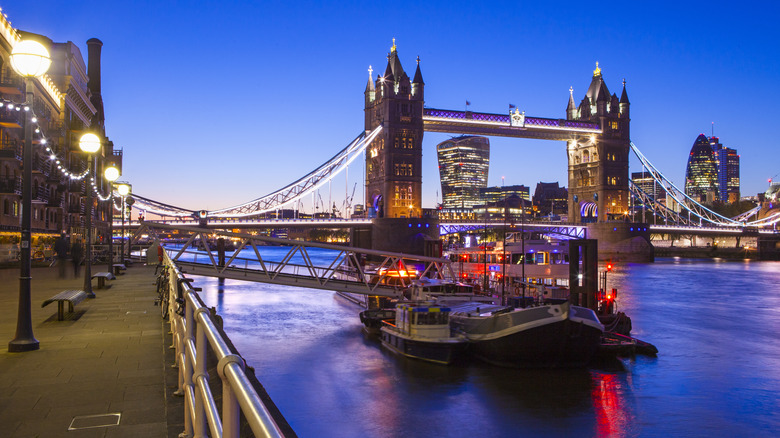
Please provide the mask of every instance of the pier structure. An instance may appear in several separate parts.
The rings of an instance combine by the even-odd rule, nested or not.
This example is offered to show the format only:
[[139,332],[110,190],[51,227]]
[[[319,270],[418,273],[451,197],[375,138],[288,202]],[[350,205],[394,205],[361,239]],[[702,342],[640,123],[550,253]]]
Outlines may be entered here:
[[[59,322],[56,308],[37,305],[65,289],[79,289],[83,280],[79,278],[59,279],[57,269],[47,267],[33,268],[32,318],[40,345],[40,351],[22,353],[0,352],[0,382],[6,395],[0,398],[0,419],[5,437],[108,436],[127,437],[202,436],[238,437],[241,428],[258,436],[296,436],[250,370],[246,369],[241,356],[205,308],[187,316],[191,331],[197,326],[206,339],[198,340],[195,332],[186,333],[176,342],[167,323],[161,316],[160,306],[155,304],[155,266],[136,262],[112,282],[110,288],[95,290],[96,298],[81,302]],[[235,404],[225,411],[224,405],[203,403],[204,390],[209,393],[235,394]],[[0,291],[0,304],[5,309],[14,308],[16,296],[8,287]],[[176,343],[194,353],[185,365],[183,350],[180,356],[168,347]],[[0,270],[0,282],[9,283],[17,279],[15,270]],[[14,321],[6,318],[0,321],[0,329],[12,334]],[[228,390],[219,378],[209,379],[209,373],[230,379],[237,385]],[[190,381],[182,381],[180,372],[189,370]],[[196,409],[202,413],[196,419],[187,412]],[[239,423],[238,410],[244,411],[245,422]],[[196,354],[210,359],[202,363],[195,360]],[[174,274],[171,287],[181,287]],[[181,320],[178,327],[185,328],[186,323]],[[235,421],[228,421],[232,411]],[[189,291],[195,290],[184,282]]]

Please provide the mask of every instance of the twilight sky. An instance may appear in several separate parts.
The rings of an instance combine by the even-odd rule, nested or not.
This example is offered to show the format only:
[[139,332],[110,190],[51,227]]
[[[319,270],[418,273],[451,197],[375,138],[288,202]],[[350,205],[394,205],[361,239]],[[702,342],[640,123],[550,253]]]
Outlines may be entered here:
[[[124,151],[124,176],[139,195],[190,209],[217,209],[246,202],[281,188],[324,163],[363,130],[363,94],[370,66],[382,74],[394,36],[403,67],[412,77],[416,56],[420,55],[427,107],[462,110],[469,99],[472,111],[504,113],[512,103],[529,116],[564,118],[571,85],[577,104],[584,97],[597,60],[610,92],[620,94],[624,77],[631,105],[631,139],[664,174],[682,188],[688,152],[699,133],[714,134],[741,155],[741,188],[743,197],[765,191],[768,178],[780,179],[780,159],[776,134],[780,81],[780,2],[766,1],[739,3],[715,1],[597,2],[353,1],[331,2],[287,1],[118,1],[0,0],[0,7],[15,28],[45,35],[57,42],[74,41],[87,58],[86,40],[95,37],[103,41],[102,87],[108,137]],[[533,189],[538,181],[557,181],[568,187],[564,142],[492,138],[489,185],[525,184]],[[432,207],[441,198],[435,146],[450,135],[426,133],[424,140],[423,207]],[[349,181],[336,177],[331,196],[326,187],[320,196],[338,203],[357,186],[353,203],[362,203],[363,164],[350,166]],[[634,157],[630,172],[643,170]]]

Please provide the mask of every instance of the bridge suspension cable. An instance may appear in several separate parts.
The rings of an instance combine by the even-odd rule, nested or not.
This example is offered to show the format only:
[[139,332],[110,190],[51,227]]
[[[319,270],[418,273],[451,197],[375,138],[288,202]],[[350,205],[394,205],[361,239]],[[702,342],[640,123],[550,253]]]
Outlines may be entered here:
[[[654,180],[665,191],[667,201],[666,205],[660,203],[656,200],[654,195],[647,194],[632,182],[629,184],[631,192],[642,202],[653,209],[656,213],[660,213],[664,218],[681,224],[694,225],[700,225],[704,223],[730,227],[757,227],[771,225],[780,222],[780,212],[766,218],[750,222],[745,220],[761,208],[759,207],[734,218],[728,218],[717,213],[700,204],[691,198],[683,191],[678,188],[657,169],[644,155],[633,142],[629,142],[631,149]],[[683,209],[678,211],[674,209],[675,204]],[[674,206],[669,204],[668,199],[673,199]],[[688,211],[687,219],[681,212]]]
[[159,202],[133,193],[132,196],[135,201],[135,208],[161,216],[180,217],[192,217],[195,213],[194,211]]
[[370,132],[363,132],[359,135],[347,146],[325,163],[305,176],[281,189],[262,197],[240,205],[218,210],[208,211],[209,217],[245,217],[265,213],[295,202],[316,190],[342,171],[359,156],[381,131],[381,125]]

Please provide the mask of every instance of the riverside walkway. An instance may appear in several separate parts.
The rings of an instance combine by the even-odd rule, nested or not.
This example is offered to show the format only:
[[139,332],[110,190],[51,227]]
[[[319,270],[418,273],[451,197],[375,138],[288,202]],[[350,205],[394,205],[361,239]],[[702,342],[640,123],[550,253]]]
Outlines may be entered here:
[[[94,289],[97,298],[80,302],[72,314],[66,312],[64,321],[57,321],[57,303],[41,308],[43,301],[66,289],[82,289],[84,278],[73,278],[73,269],[69,262],[66,279],[58,279],[57,268],[34,268],[32,274],[32,324],[35,337],[40,341],[40,350],[21,353],[8,353],[7,344],[15,335],[19,285],[19,269],[0,269],[0,308],[3,312],[0,323],[0,435],[7,437],[156,437],[177,436],[183,429],[183,399],[171,395],[176,388],[176,372],[165,364],[174,362],[167,325],[161,319],[159,307],[154,305],[155,293],[154,267],[136,264],[112,281],[108,289]],[[102,270],[99,264],[93,267],[93,272]]]

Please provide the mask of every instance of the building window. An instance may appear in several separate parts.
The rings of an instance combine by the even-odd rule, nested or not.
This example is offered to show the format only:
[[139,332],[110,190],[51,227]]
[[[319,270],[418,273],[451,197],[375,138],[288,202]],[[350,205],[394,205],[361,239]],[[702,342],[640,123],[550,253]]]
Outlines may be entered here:
[[398,164],[394,164],[394,175],[397,176],[413,176],[412,164],[402,163]]
[[612,121],[611,124],[611,129],[613,130],[617,130],[619,129],[619,125],[617,121]]

